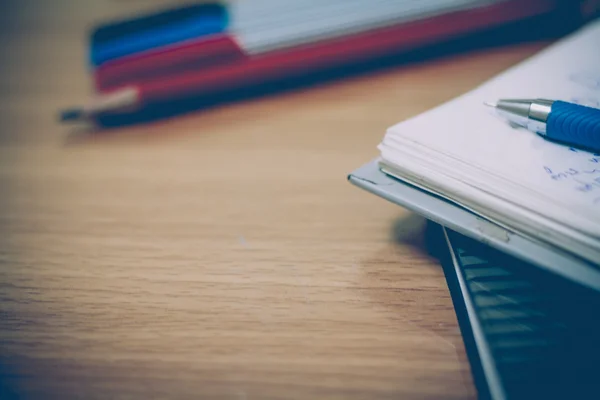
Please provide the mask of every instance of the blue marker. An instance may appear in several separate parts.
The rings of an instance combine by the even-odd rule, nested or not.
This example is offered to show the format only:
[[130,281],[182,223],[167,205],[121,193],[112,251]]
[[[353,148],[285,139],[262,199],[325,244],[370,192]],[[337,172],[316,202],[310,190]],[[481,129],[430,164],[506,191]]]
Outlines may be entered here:
[[545,138],[575,147],[596,151],[600,150],[600,109],[593,108],[565,102],[540,99],[534,100],[500,100],[496,104],[484,103],[488,106],[493,107],[510,122],[539,134]]

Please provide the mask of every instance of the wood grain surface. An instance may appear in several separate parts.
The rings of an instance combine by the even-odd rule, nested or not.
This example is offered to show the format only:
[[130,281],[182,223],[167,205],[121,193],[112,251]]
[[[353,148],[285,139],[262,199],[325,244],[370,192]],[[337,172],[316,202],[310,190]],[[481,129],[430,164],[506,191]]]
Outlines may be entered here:
[[164,121],[85,136],[55,122],[58,109],[84,100],[91,90],[86,61],[86,29],[99,19],[134,11],[143,1],[47,1],[17,0],[1,2],[0,35],[0,397],[31,399],[155,398],[284,399],[474,398],[476,394],[443,272],[423,246],[424,220],[348,184],[346,174],[377,155],[376,146],[388,126],[451,99],[541,48],[542,44],[503,47],[411,64],[306,89],[221,106]]

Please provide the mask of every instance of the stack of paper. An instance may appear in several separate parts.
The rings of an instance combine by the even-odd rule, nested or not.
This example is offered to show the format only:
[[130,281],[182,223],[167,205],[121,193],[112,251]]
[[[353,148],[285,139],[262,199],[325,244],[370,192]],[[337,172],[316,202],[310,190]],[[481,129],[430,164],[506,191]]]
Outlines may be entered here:
[[[240,45],[250,54],[257,54],[267,51],[310,43],[317,41],[341,37],[408,22],[422,20],[444,14],[507,2],[507,0],[336,0],[296,0],[292,2],[276,0],[243,0],[231,2],[229,8],[230,20],[230,30]],[[537,4],[527,4],[530,9],[550,10],[549,2],[542,1]]]
[[473,91],[426,113],[389,128],[379,148],[381,152],[380,167],[385,172],[460,205],[512,231],[526,235],[532,239],[550,244],[591,262],[600,264],[600,154],[594,154],[547,141],[533,133],[520,128],[513,128],[483,105],[483,101],[495,101],[501,98],[543,98],[574,102],[600,108],[600,21],[592,24],[527,61],[509,70]]

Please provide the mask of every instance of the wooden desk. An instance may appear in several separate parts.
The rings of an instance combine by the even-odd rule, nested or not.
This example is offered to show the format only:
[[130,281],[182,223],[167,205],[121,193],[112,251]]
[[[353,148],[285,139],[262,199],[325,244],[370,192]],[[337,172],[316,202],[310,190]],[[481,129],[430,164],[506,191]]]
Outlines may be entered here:
[[[85,28],[97,18],[134,8],[137,2],[56,1],[47,3],[22,0],[4,4],[0,17],[1,68],[0,81],[0,365],[2,397],[14,392],[25,398],[145,398],[150,397],[248,399],[281,398],[473,398],[476,394],[442,269],[422,248],[423,220],[349,185],[345,175],[377,154],[375,147],[389,125],[450,99],[539,49],[542,44],[486,51],[414,65],[310,89],[221,107],[148,126],[138,126],[83,141],[69,140],[71,130],[54,122],[57,109],[85,99],[89,84],[85,69]],[[391,233],[395,226],[401,233],[397,242]]]

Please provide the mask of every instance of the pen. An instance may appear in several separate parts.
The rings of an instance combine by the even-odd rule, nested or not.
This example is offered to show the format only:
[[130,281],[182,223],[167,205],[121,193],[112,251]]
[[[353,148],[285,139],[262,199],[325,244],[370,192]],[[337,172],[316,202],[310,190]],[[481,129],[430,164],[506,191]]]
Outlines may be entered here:
[[593,108],[572,103],[542,99],[527,100],[523,99],[504,99],[494,103],[483,103],[494,108],[511,123],[523,127],[548,139],[570,145],[596,151],[600,151],[600,109]]

